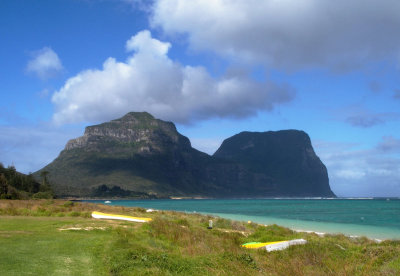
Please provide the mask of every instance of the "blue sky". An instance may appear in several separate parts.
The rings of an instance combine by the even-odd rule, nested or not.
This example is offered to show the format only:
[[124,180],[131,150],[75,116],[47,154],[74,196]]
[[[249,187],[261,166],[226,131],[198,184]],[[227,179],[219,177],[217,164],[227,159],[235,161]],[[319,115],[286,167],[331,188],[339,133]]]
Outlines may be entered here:
[[145,1],[135,0],[44,0],[38,1],[4,0],[0,2],[0,92],[0,161],[5,165],[14,164],[18,170],[28,173],[38,170],[56,158],[69,139],[82,135],[85,126],[117,118],[130,111],[148,111],[158,118],[175,122],[180,132],[190,138],[194,147],[211,154],[218,148],[223,139],[242,131],[261,131],[287,129],[302,129],[310,135],[316,152],[328,169],[331,187],[339,196],[400,196],[400,34],[400,1],[356,0],[352,1],[304,0],[259,1],[223,0],[204,1],[164,0]]

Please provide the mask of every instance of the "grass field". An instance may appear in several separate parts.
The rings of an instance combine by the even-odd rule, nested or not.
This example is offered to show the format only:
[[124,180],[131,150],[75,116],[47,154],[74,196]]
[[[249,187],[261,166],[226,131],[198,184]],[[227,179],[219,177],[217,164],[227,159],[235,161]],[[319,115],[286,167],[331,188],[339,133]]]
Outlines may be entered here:
[[[400,241],[386,241],[379,243],[363,238],[352,239],[341,235],[320,237],[313,234],[299,233],[274,225],[268,227],[195,214],[161,211],[147,214],[144,209],[138,208],[115,207],[58,200],[32,200],[30,201],[0,201],[0,275],[189,275],[400,275]],[[305,245],[294,246],[282,251],[268,252],[264,250],[252,250],[239,247],[243,243],[253,241],[262,242],[291,239],[304,238],[309,242]],[[129,215],[154,218],[150,223],[139,223],[110,220],[96,220],[89,216],[93,210]],[[212,230],[207,229],[209,218],[215,222]]]

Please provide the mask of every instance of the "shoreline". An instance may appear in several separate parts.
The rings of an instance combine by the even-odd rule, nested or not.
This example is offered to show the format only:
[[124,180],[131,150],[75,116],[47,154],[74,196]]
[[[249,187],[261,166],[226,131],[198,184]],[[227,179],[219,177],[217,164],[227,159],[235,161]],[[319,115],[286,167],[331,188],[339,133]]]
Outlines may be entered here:
[[[326,222],[314,220],[307,220],[288,218],[282,218],[271,215],[267,216],[247,215],[241,215],[239,210],[232,210],[238,213],[214,212],[214,210],[219,210],[218,206],[214,206],[207,204],[207,208],[202,208],[203,204],[199,202],[194,205],[195,201],[188,205],[186,200],[172,200],[168,201],[160,200],[144,200],[139,203],[136,199],[130,203],[126,200],[127,203],[119,202],[118,204],[119,199],[107,199],[107,200],[115,201],[110,204],[106,204],[105,200],[99,199],[93,200],[87,199],[87,202],[99,203],[113,206],[117,205],[129,207],[140,207],[148,209],[165,210],[175,211],[189,213],[197,213],[225,218],[234,220],[247,222],[249,220],[259,224],[268,225],[274,224],[288,228],[293,231],[312,232],[319,234],[342,234],[349,237],[366,237],[372,240],[400,240],[400,232],[397,228],[364,224],[360,224],[341,222]],[[354,199],[358,201],[360,199]]]
[[[350,238],[360,238],[365,237],[372,241],[381,242],[387,240],[400,241],[400,234],[394,237],[390,237],[378,234],[375,233],[382,233],[382,230],[390,230],[394,233],[400,233],[398,230],[382,227],[377,227],[368,225],[346,224],[327,222],[313,222],[302,220],[287,220],[287,222],[296,222],[290,225],[279,218],[259,219],[256,217],[250,216],[242,217],[241,215],[217,213],[208,213],[196,212],[196,213],[230,219],[244,222],[249,221],[266,226],[275,224],[279,226],[287,228],[295,232],[313,233],[321,237],[328,235],[343,235]],[[351,227],[347,229],[341,229],[345,231],[336,230],[343,225]],[[372,233],[367,233],[367,230],[376,230]],[[360,229],[363,231],[356,231]]]
[[55,198],[62,200],[81,201],[88,200],[92,201],[99,200],[112,200],[131,201],[154,200],[384,200],[388,201],[393,200],[400,200],[400,197],[231,197],[227,198],[223,197],[215,197],[193,196],[164,196],[166,197],[148,198],[138,198],[116,197],[69,197],[61,197]]

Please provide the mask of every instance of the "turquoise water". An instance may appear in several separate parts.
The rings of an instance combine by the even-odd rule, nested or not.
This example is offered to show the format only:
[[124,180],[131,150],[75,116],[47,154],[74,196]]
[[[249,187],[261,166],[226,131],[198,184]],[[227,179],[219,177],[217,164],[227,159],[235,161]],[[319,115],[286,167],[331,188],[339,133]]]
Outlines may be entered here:
[[[227,200],[217,199],[195,199],[191,200],[112,200],[110,205],[133,206],[163,210],[172,210],[216,215],[221,217],[245,221],[250,220],[254,222],[266,224],[276,224],[299,230],[313,231],[331,233],[342,233],[348,235],[366,236],[371,238],[386,239],[400,239],[400,199],[231,199]],[[93,202],[105,203],[98,200]]]

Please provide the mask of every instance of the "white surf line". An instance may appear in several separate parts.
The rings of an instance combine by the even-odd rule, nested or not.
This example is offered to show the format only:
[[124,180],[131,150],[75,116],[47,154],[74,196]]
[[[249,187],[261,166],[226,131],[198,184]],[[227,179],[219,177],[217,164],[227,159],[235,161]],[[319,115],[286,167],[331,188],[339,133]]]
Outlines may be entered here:
[[[329,233],[321,232],[319,232],[307,230],[295,229],[291,229],[292,231],[302,233],[306,233],[311,234],[313,233],[321,237],[323,237]],[[366,237],[368,239],[374,241],[378,243],[382,243],[380,242],[385,241],[385,239],[381,239]],[[345,235],[344,233],[345,236],[350,238],[355,239],[361,238],[361,236],[355,235]],[[333,233],[332,235],[337,235],[337,233]]]
[[320,232],[308,230],[296,229],[292,229],[292,231],[300,233],[306,233],[311,234],[313,233],[321,237],[323,237],[328,233],[322,232]]

